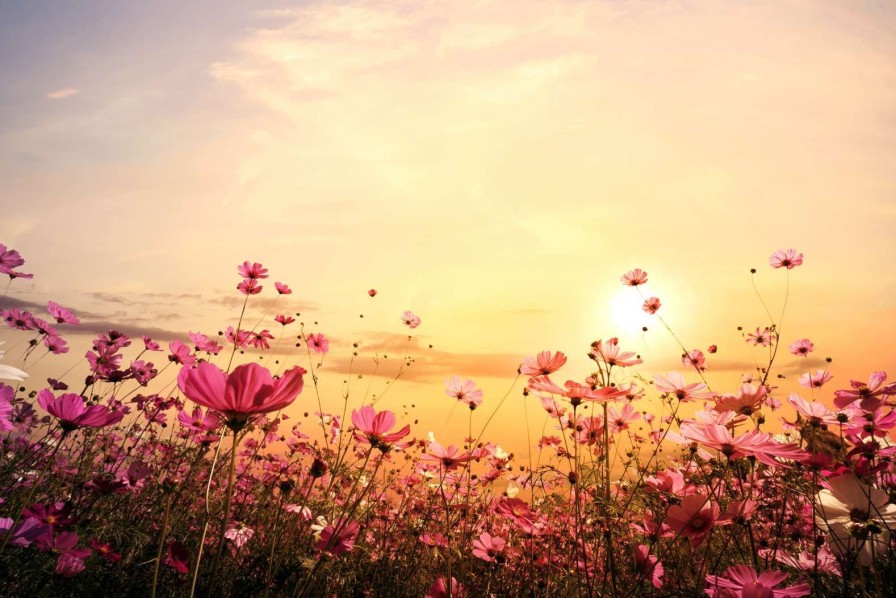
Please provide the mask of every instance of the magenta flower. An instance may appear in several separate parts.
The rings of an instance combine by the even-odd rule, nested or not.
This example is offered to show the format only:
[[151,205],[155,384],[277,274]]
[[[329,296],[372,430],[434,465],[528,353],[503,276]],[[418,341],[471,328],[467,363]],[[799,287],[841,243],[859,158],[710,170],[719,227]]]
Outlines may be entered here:
[[329,350],[329,340],[321,333],[316,334],[309,334],[307,338],[308,346],[315,352],[321,354],[326,354]]
[[169,342],[169,347],[170,353],[168,357],[169,361],[189,367],[196,363],[196,357],[192,355],[189,347],[179,340]]
[[871,374],[867,383],[850,379],[851,389],[835,391],[835,397],[834,404],[841,409],[860,399],[859,405],[862,410],[873,411],[880,407],[886,398],[891,394],[896,394],[896,384],[884,385],[888,375],[883,371],[878,371]]
[[171,541],[169,545],[167,558],[165,564],[175,569],[178,573],[185,574],[189,572],[189,554],[185,546],[181,542],[175,541]]
[[378,448],[384,452],[390,450],[393,444],[410,434],[410,426],[406,425],[396,432],[390,432],[396,423],[395,415],[390,411],[383,411],[378,413],[370,406],[365,406],[358,410],[353,410],[351,416],[352,422],[356,429],[354,436],[356,441],[369,443],[372,448]]
[[279,282],[275,282],[275,287],[278,293],[282,295],[287,295],[292,294],[292,290],[284,283]]
[[270,348],[269,340],[273,340],[274,336],[266,329],[254,334],[250,340],[250,344],[257,349],[261,349],[265,350]]
[[664,574],[664,569],[662,564],[656,556],[651,555],[648,546],[644,545],[640,545],[635,548],[634,556],[637,569],[642,578],[649,580],[654,587],[658,589],[663,586],[662,578]]
[[257,279],[253,278],[247,278],[238,284],[237,289],[243,294],[248,295],[252,295],[259,294],[263,290],[263,286],[258,284]]
[[755,333],[749,333],[746,340],[756,346],[761,346],[765,347],[770,345],[777,340],[777,335],[767,327],[761,330],[757,326]]
[[535,357],[526,357],[519,371],[520,374],[531,376],[548,375],[558,370],[566,363],[567,359],[564,353],[560,352],[551,353],[550,351],[543,351],[538,353]]
[[179,411],[178,416],[179,423],[186,429],[196,432],[207,432],[216,429],[222,425],[223,421],[215,412],[209,410],[204,413],[201,408],[197,407],[190,414],[183,410]]
[[638,286],[647,283],[647,274],[645,271],[636,268],[625,273],[620,279],[624,285],[631,286]]
[[353,550],[355,541],[359,532],[359,526],[355,521],[350,521],[346,523],[341,519],[333,524],[327,525],[320,533],[320,537],[316,547],[319,550],[329,553],[338,558],[347,552]]
[[15,394],[14,388],[4,384],[0,384],[0,432],[10,431],[15,428],[14,424],[10,421],[13,411],[13,402]]
[[275,321],[279,323],[284,326],[295,322],[295,318],[281,314],[279,314],[275,317]]
[[268,278],[268,270],[259,263],[250,263],[249,261],[245,261],[242,265],[238,266],[238,273],[242,278],[252,280]]
[[75,325],[80,324],[80,320],[75,316],[71,310],[60,305],[50,300],[47,305],[47,312],[60,324],[65,323]]
[[104,427],[118,423],[124,417],[122,412],[110,410],[106,407],[98,405],[86,406],[82,396],[72,393],[66,393],[57,398],[49,390],[45,389],[39,392],[37,397],[38,403],[43,409],[58,419],[61,427],[67,433],[81,427]]
[[233,429],[240,429],[252,415],[277,411],[291,404],[303,389],[305,369],[297,366],[288,370],[278,379],[274,379],[269,370],[256,363],[245,364],[237,367],[228,375],[216,366],[209,363],[200,363],[196,368],[183,367],[178,377],[178,386],[186,397],[201,405],[214,409],[223,413],[227,419],[227,425]]
[[195,352],[203,351],[212,355],[217,355],[223,348],[220,344],[215,341],[210,339],[207,335],[200,333],[190,331],[188,335],[195,346]]
[[727,598],[731,596],[781,598],[797,598],[810,595],[810,587],[806,584],[801,584],[785,588],[775,588],[787,579],[787,574],[782,572],[767,571],[758,575],[752,567],[745,565],[735,565],[728,568],[723,576],[707,575],[705,580],[709,586],[705,591],[709,596],[715,598]]
[[803,263],[803,254],[798,252],[794,249],[788,249],[786,250],[778,250],[769,258],[769,262],[772,267],[777,269],[778,268],[784,267],[789,270]]
[[146,351],[160,351],[160,345],[149,337],[145,335],[140,338],[143,340]]

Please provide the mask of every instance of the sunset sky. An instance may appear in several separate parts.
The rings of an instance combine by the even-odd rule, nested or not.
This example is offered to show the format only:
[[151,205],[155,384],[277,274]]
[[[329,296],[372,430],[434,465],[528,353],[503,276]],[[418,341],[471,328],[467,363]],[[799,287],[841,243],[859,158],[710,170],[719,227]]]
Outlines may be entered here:
[[[750,282],[750,268],[757,268],[756,285],[777,319],[788,275],[767,265],[773,250],[794,247],[806,255],[804,265],[792,271],[783,342],[809,337],[817,349],[808,359],[782,355],[782,400],[800,374],[832,357],[834,380],[819,397],[896,363],[896,242],[896,4],[884,1],[586,1],[514,2],[7,2],[0,5],[0,242],[20,251],[34,280],[13,280],[0,307],[42,305],[51,298],[76,310],[88,335],[114,327],[167,341],[197,330],[213,335],[239,318],[238,263],[258,260],[272,271],[264,293],[250,300],[249,324],[255,325],[274,299],[273,280],[287,282],[296,292],[279,300],[260,327],[280,334],[272,315],[300,311],[307,330],[332,337],[322,388],[325,407],[341,410],[340,384],[356,341],[361,345],[355,369],[370,372],[373,354],[389,354],[391,373],[405,354],[417,360],[382,404],[395,408],[414,402],[415,431],[459,444],[466,432],[466,417],[444,394],[441,383],[453,374],[475,379],[486,392],[480,424],[510,386],[521,359],[540,350],[562,350],[572,357],[560,380],[587,376],[590,342],[613,336],[645,358],[642,375],[682,368],[679,348],[659,324],[641,312],[639,294],[618,281],[629,268],[645,268],[664,317],[689,349],[719,345],[707,375],[715,390],[729,393],[761,357],[739,335],[769,322]],[[491,437],[522,452],[520,381],[497,417]],[[44,358],[32,378],[62,373],[83,357],[89,337],[70,335],[71,354]],[[27,337],[3,330],[8,365],[15,365]],[[540,435],[543,415],[534,397],[527,404],[533,435]],[[398,318],[405,309],[419,314],[423,325],[409,332]]]

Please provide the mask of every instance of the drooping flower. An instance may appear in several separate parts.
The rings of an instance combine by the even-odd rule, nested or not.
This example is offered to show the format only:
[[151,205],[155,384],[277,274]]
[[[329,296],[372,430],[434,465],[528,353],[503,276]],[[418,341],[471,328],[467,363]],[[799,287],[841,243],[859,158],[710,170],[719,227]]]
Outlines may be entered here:
[[60,305],[50,300],[47,305],[47,312],[60,324],[65,323],[75,325],[80,324],[80,320],[75,316],[71,310]]
[[779,250],[770,256],[769,261],[770,265],[774,268],[779,268],[784,267],[789,270],[802,264],[804,257],[802,253],[797,253],[796,249],[789,249],[785,250]]
[[784,588],[777,588],[781,583],[785,582],[788,577],[786,573],[778,571],[767,571],[757,574],[753,567],[746,565],[733,565],[726,570],[724,576],[706,575],[706,582],[709,586],[705,591],[711,598],[735,598],[739,597],[760,598],[797,598],[809,595],[811,590],[807,583]]
[[291,404],[302,390],[304,383],[303,376],[306,372],[303,368],[296,366],[287,371],[278,379],[274,379],[268,369],[256,363],[250,363],[238,366],[228,375],[215,365],[205,362],[194,368],[183,367],[178,377],[178,386],[186,397],[201,405],[217,410],[224,414],[227,420],[227,425],[233,429],[240,429],[252,415],[277,411]]
[[640,269],[636,268],[625,273],[620,279],[624,285],[631,286],[638,286],[647,283],[647,273]]
[[46,411],[59,420],[60,425],[65,432],[69,432],[81,427],[104,427],[118,423],[123,417],[123,412],[111,410],[104,406],[98,405],[86,406],[82,396],[72,393],[66,393],[56,398],[49,389],[43,389],[38,393],[37,400],[39,405]]

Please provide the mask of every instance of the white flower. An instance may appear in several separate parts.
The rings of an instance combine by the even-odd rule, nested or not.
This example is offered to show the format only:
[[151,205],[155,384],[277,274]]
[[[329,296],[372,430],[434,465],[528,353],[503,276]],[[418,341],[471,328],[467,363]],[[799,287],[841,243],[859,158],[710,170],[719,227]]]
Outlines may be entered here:
[[829,480],[830,490],[824,489],[817,495],[816,512],[816,524],[829,530],[829,543],[832,551],[839,555],[855,554],[860,565],[870,565],[876,556],[886,552],[888,546],[890,530],[896,526],[896,505],[889,504],[889,496],[887,492],[862,484],[853,474],[848,473]]

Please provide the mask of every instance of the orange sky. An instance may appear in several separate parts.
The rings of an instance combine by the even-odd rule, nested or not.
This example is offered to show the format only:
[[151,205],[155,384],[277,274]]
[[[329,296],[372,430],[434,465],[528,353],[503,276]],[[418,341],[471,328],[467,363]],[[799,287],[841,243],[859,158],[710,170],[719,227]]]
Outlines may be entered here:
[[[689,349],[719,344],[708,378],[718,391],[734,391],[739,372],[753,368],[754,358],[735,330],[768,324],[749,282],[749,267],[775,315],[782,304],[785,275],[766,266],[774,249],[794,247],[806,254],[806,264],[792,272],[784,341],[809,336],[818,346],[814,356],[834,358],[832,390],[894,363],[894,226],[896,222],[896,8],[888,2],[521,2],[303,2],[292,8],[236,2],[128,7],[106,2],[86,3],[77,10],[31,4],[0,8],[0,71],[7,82],[0,94],[0,241],[23,252],[34,281],[14,281],[7,297],[22,302],[60,301],[81,313],[92,335],[114,323],[153,328],[160,338],[184,338],[189,329],[214,334],[238,317],[235,266],[246,259],[259,261],[295,289],[282,311],[301,311],[309,330],[332,336],[327,395],[339,404],[340,368],[359,341],[363,366],[374,352],[417,355],[417,363],[382,403],[394,407],[413,402],[422,424],[414,431],[460,442],[466,421],[442,391],[441,382],[453,374],[475,378],[487,392],[481,420],[508,388],[520,359],[543,349],[563,350],[571,355],[568,378],[586,376],[590,341],[614,336],[645,357],[644,375],[680,368],[678,347],[655,325],[641,335],[636,293],[619,285],[618,277],[633,266],[646,269],[665,316]],[[495,438],[522,452],[519,386],[495,421]],[[64,372],[86,349],[86,339],[72,339],[76,351],[40,363]],[[409,308],[424,321],[410,342],[398,316]],[[808,364],[785,354],[782,364],[794,379]],[[542,429],[538,404],[529,399],[532,430]],[[265,292],[253,314],[262,315],[272,297]],[[8,347],[19,338],[2,331]]]

